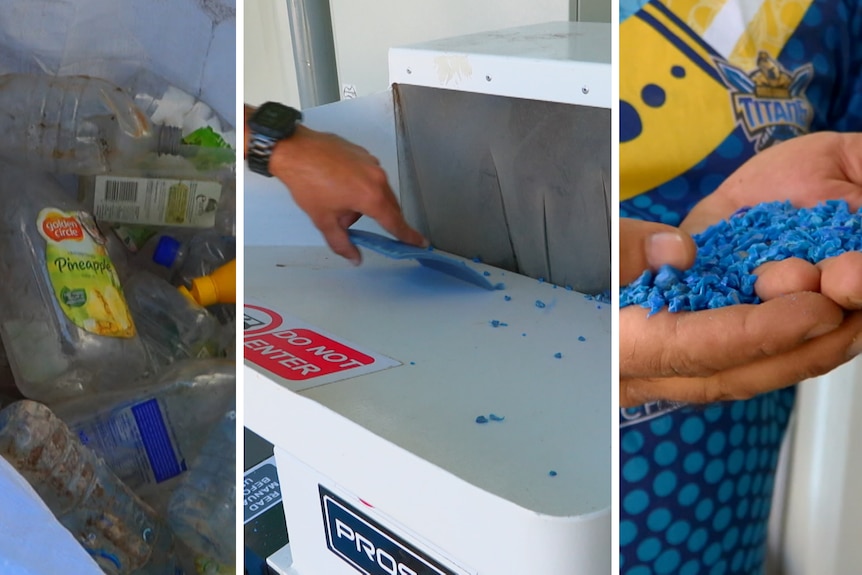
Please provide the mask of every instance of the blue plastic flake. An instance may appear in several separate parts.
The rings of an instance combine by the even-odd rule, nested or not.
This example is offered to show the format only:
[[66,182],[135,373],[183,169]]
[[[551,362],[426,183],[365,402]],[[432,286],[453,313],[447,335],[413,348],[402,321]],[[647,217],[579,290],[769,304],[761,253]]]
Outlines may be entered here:
[[505,301],[511,301],[511,296],[507,295],[505,295],[504,298]]
[[526,337],[527,335],[526,333],[522,333],[522,337]]
[[554,357],[558,359],[562,358],[562,353],[558,352],[554,354]]
[[548,473],[548,474],[550,477],[554,477],[558,475],[558,473],[554,470],[550,470]]
[[475,421],[479,424],[484,424],[489,422],[488,418],[483,415],[479,415],[481,416],[476,417]]
[[502,282],[495,284],[494,289],[497,290],[504,290],[505,288],[505,284]]
[[564,286],[567,291],[573,291],[573,287],[569,285],[566,285]]
[[502,421],[506,418],[503,416],[498,416],[493,413],[492,413],[490,414],[489,415],[489,419],[492,421]]
[[578,339],[578,341],[583,342],[587,341],[585,340],[587,339],[583,336],[579,336]]
[[484,276],[489,277],[491,275],[490,272],[486,271],[484,271],[483,274]]
[[408,362],[411,364],[409,365],[415,365],[415,362],[413,361]]
[[479,256],[476,256],[471,260],[475,263],[481,263],[482,260],[481,259]]
[[544,283],[546,281],[544,277],[539,277],[538,280],[539,283]]
[[849,251],[862,251],[862,208],[854,214],[844,200],[831,200],[811,208],[795,208],[788,202],[772,202],[738,210],[728,219],[711,226],[702,233],[693,236],[698,252],[693,266],[685,272],[666,266],[655,273],[648,271],[620,291],[620,307],[637,305],[650,309],[650,316],[666,307],[671,312],[711,309],[732,305],[761,303],[753,289],[757,278],[753,271],[763,263],[791,258],[799,258],[814,264]]
[[546,307],[546,305],[543,301],[539,300],[536,300],[535,305],[536,307],[541,309]]
[[490,322],[491,326],[496,328],[497,327],[500,325],[500,321],[498,320],[491,320]]

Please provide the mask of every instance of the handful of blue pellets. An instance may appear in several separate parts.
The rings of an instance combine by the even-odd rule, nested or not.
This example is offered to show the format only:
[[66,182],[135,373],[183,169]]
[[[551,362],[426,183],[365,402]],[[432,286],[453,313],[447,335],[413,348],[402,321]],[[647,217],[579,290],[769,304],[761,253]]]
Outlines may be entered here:
[[755,278],[754,269],[766,262],[796,257],[814,263],[851,251],[862,251],[862,209],[854,213],[844,200],[832,200],[810,208],[795,208],[788,202],[772,202],[738,210],[728,219],[718,223],[693,237],[698,249],[694,265],[684,272],[666,265],[654,273],[649,270],[620,291],[620,308],[635,304],[650,309],[650,316],[666,307],[671,312],[711,309],[738,304],[756,304],[761,302],[754,290]]

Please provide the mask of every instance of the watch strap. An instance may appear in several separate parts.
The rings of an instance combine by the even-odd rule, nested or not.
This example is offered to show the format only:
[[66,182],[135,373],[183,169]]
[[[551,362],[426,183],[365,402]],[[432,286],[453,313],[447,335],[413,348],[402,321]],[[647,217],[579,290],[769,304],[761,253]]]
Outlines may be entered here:
[[248,122],[248,129],[250,133],[247,154],[247,164],[253,172],[272,178],[269,166],[272,154],[277,143],[281,140],[289,138],[295,133],[297,125],[302,120],[302,113],[295,109],[276,102],[267,102],[258,108]]

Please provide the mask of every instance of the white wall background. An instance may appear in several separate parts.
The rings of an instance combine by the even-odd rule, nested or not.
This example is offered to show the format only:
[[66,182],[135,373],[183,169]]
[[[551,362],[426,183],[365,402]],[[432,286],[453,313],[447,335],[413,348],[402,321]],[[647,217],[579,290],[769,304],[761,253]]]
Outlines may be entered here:
[[[611,0],[467,0],[435,0],[420,2],[405,0],[330,0],[339,85],[343,94],[346,85],[349,93],[361,96],[385,90],[388,86],[388,49],[393,46],[549,21],[611,21]],[[245,37],[245,102],[255,104],[268,100],[276,100],[300,106],[286,0],[245,0]]]
[[244,0],[244,102],[256,106],[268,101],[278,101],[299,107],[299,99],[286,0]]

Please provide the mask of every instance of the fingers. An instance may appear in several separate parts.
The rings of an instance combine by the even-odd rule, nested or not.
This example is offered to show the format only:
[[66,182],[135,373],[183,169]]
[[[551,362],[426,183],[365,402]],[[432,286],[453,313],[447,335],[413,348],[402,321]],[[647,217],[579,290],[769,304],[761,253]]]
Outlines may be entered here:
[[754,271],[758,276],[755,288],[757,295],[764,301],[798,291],[818,291],[835,302],[844,309],[862,309],[862,252],[851,251],[835,257],[826,259],[815,265],[797,258],[792,258],[778,262],[767,262]]
[[821,275],[821,292],[846,309],[862,310],[862,252],[845,252],[837,257],[825,259],[817,265]]
[[647,319],[647,309],[631,307],[620,310],[620,377],[703,377],[757,360],[776,356],[795,348],[801,343],[835,329],[842,323],[843,310],[823,294],[804,292],[780,297],[757,305],[739,305],[695,312],[668,313],[667,309]]
[[820,292],[820,280],[821,274],[816,266],[800,258],[790,258],[782,261],[768,262],[758,267],[754,273],[758,276],[755,286],[755,292],[761,299],[765,301],[789,294],[802,291]]
[[630,283],[648,269],[656,270],[666,264],[681,269],[687,269],[693,264],[696,253],[696,246],[690,236],[671,226],[625,218],[620,218],[620,281],[623,286]]
[[854,312],[846,318],[840,327],[823,336],[814,338],[791,350],[704,377],[636,378],[620,380],[620,402],[622,407],[631,407],[659,399],[692,403],[707,403],[721,401],[747,399],[759,394],[789,386],[826,373],[857,356],[862,350],[862,312]]
[[337,218],[327,218],[323,220],[315,220],[314,222],[323,235],[330,248],[333,252],[346,259],[355,266],[361,265],[361,255],[358,249],[350,240],[346,228],[341,226]]

